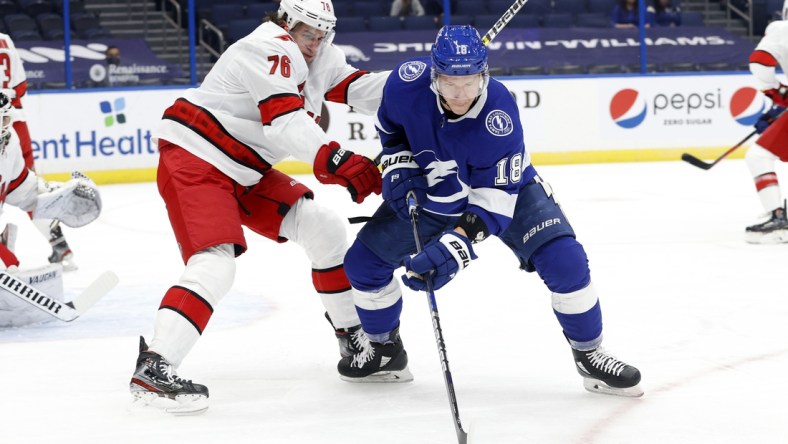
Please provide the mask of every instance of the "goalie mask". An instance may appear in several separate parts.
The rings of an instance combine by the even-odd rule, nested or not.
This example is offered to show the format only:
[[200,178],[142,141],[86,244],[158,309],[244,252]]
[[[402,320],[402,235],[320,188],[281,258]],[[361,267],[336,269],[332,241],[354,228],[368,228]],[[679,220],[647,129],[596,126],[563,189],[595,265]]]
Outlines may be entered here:
[[298,23],[303,23],[326,33],[324,40],[324,44],[330,44],[333,39],[337,19],[333,11],[333,5],[331,0],[281,0],[280,6],[278,12],[278,18],[285,18],[289,31],[292,31]]
[[12,116],[11,118],[12,107],[10,98],[4,93],[0,92],[0,152],[4,151],[11,138],[11,124]]
[[450,25],[441,28],[433,45],[431,53],[432,64],[431,75],[433,89],[443,96],[438,80],[439,76],[467,76],[477,74],[481,74],[479,82],[474,95],[479,96],[486,88],[489,81],[488,66],[488,53],[487,48],[483,43],[477,30],[469,25]]

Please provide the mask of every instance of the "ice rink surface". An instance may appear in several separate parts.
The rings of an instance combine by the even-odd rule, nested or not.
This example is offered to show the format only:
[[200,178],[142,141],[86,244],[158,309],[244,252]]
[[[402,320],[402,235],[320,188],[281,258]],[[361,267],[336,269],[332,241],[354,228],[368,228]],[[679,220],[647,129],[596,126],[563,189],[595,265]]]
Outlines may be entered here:
[[[707,172],[680,162],[554,166],[537,168],[554,189],[590,258],[593,279],[599,289],[605,324],[605,348],[642,371],[645,395],[637,400],[586,393],[550,305],[550,295],[537,275],[519,271],[515,258],[494,238],[476,247],[479,258],[453,282],[436,293],[462,420],[474,428],[474,444],[555,443],[788,443],[788,340],[788,245],[760,246],[743,242],[744,227],[755,222],[761,210],[743,160],[727,160]],[[101,186],[105,210],[98,221],[82,229],[64,229],[80,268],[64,276],[67,295],[74,295],[105,269],[117,272],[121,284],[82,317],[69,324],[54,322],[0,331],[0,443],[219,443],[420,444],[456,442],[425,295],[406,290],[401,330],[415,380],[408,384],[351,384],[339,380],[335,367],[339,357],[336,342],[311,283],[309,262],[297,245],[272,243],[249,233],[249,251],[239,258],[236,282],[230,294],[219,304],[207,329],[178,374],[210,387],[210,410],[199,416],[181,417],[133,404],[127,386],[135,364],[139,334],[151,338],[154,317],[162,295],[177,279],[183,267],[154,183]],[[21,224],[18,246],[24,269],[44,264],[48,246],[19,212],[7,207],[4,218]],[[371,215],[380,197],[355,206],[341,187],[327,187],[304,175],[319,200],[348,216]],[[359,228],[347,225],[350,237]]]

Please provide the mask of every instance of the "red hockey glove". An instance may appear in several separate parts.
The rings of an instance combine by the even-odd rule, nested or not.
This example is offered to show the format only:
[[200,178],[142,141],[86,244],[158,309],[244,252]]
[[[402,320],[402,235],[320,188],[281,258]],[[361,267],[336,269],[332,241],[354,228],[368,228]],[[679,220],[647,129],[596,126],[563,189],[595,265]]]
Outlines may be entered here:
[[333,141],[321,147],[316,155],[313,167],[315,176],[322,184],[339,184],[347,188],[354,202],[360,203],[373,192],[377,194],[381,194],[381,175],[376,165],[367,157],[355,154],[351,151],[340,148],[338,143]]
[[788,86],[781,84],[776,88],[775,88],[764,91],[764,94],[771,99],[774,105],[785,107],[788,107]]

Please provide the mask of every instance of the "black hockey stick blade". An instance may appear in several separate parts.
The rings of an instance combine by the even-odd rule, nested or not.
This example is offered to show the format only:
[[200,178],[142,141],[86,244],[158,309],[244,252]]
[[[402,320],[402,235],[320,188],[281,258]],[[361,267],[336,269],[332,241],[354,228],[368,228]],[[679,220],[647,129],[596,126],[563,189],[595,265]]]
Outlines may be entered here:
[[758,132],[757,128],[749,134],[735,145],[730,148],[711,163],[707,163],[687,153],[682,154],[681,159],[697,167],[702,169],[707,170],[711,168],[722,160],[740,147]]
[[685,161],[696,167],[706,170],[710,169],[715,163],[707,163],[696,157],[688,153],[682,153],[681,160]]

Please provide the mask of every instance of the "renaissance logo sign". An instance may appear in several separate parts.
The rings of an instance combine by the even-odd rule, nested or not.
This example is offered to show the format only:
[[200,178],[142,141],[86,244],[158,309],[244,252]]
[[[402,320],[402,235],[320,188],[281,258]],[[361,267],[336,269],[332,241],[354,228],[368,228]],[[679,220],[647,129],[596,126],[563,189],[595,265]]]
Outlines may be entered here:
[[635,128],[643,122],[647,113],[647,105],[645,100],[639,92],[633,89],[623,89],[615,94],[611,100],[609,109],[611,118],[618,126],[628,129]]
[[761,93],[755,89],[750,87],[743,87],[734,92],[730,100],[730,111],[731,115],[735,121],[743,126],[753,126],[760,116],[766,109],[766,101]]

